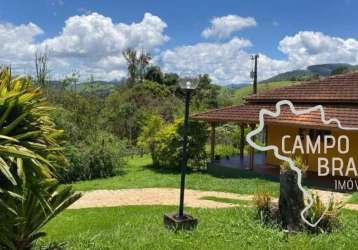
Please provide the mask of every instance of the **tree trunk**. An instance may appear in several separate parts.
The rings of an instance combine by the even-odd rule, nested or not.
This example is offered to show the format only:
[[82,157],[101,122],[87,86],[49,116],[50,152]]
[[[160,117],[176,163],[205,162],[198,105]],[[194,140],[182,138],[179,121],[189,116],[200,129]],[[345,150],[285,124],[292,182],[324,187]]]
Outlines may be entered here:
[[294,231],[299,230],[302,226],[302,222],[300,213],[304,208],[304,204],[303,193],[299,188],[297,182],[297,173],[292,170],[285,170],[281,172],[280,179],[280,188],[279,207],[280,215],[283,227],[290,231]]

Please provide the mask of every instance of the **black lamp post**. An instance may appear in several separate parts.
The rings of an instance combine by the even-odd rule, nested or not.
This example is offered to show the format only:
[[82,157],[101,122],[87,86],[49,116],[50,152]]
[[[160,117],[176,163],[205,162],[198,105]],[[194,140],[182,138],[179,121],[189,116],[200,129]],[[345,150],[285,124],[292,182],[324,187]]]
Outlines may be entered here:
[[175,214],[168,214],[164,215],[164,222],[166,226],[171,228],[178,229],[190,229],[194,228],[197,224],[197,220],[190,215],[184,213],[184,203],[185,181],[186,173],[188,156],[187,155],[188,133],[189,123],[188,125],[189,115],[189,108],[191,92],[199,85],[197,79],[192,81],[180,81],[179,84],[181,88],[185,93],[185,111],[183,133],[183,149],[181,163],[181,175],[180,190],[179,209],[179,213]]

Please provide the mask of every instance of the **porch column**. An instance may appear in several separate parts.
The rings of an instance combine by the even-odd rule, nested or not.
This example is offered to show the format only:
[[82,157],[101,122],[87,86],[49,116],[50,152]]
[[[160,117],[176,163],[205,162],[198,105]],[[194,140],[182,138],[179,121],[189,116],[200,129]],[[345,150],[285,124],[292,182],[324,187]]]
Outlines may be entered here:
[[239,146],[240,154],[240,160],[242,161],[244,157],[244,151],[245,143],[244,128],[245,130],[244,124],[240,124],[240,148]]
[[[265,136],[264,139],[264,145],[267,146],[268,144],[268,126],[266,125],[264,129]],[[265,156],[265,161],[266,163],[267,155],[267,150],[264,152]]]
[[210,156],[211,162],[214,162],[215,158],[215,127],[216,127],[215,123],[211,123],[210,126],[211,124],[210,142]]
[[[250,146],[249,149],[249,170],[253,170],[254,166],[254,158],[255,152],[254,148]],[[251,131],[254,130],[256,125],[254,124],[250,124]],[[254,137],[253,135],[252,140],[255,141],[255,136]]]

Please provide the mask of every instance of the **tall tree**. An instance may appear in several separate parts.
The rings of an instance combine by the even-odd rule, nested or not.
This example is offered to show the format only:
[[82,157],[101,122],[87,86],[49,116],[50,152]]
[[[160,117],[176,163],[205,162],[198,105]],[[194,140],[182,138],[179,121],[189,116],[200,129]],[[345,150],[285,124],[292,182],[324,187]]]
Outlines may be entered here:
[[151,57],[149,53],[147,53],[143,50],[142,50],[139,56],[138,61],[139,74],[139,78],[141,82],[143,81],[146,73],[147,68],[151,59]]
[[124,53],[122,53],[127,63],[128,75],[128,80],[130,84],[134,84],[137,80],[143,81],[146,71],[147,68],[151,59],[151,56],[143,50],[139,53],[134,49],[130,48],[127,49],[122,52]]
[[138,75],[138,64],[137,51],[133,49],[129,48],[125,50],[122,53],[127,63],[128,75],[128,77],[129,83],[133,84],[136,80]]

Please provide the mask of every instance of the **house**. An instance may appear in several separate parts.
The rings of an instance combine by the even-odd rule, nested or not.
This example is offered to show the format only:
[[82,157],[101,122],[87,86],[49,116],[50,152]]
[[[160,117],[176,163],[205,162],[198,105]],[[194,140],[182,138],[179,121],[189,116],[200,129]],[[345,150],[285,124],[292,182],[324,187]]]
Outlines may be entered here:
[[[254,129],[258,123],[259,111],[264,108],[275,112],[275,106],[278,101],[283,100],[290,100],[298,111],[319,105],[322,105],[325,112],[326,119],[337,118],[344,127],[349,127],[358,128],[358,72],[352,72],[350,73],[329,77],[322,79],[309,81],[285,87],[254,94],[247,97],[244,104],[239,106],[231,106],[193,115],[191,118],[208,122],[211,126],[211,160],[215,163],[215,126],[225,123],[233,123],[238,124],[241,128],[240,160],[236,163],[242,165],[246,168],[252,169],[258,164],[260,168],[273,167],[277,169],[282,162],[276,158],[271,150],[265,153],[261,162],[256,158],[254,149],[250,148],[248,156],[244,156],[244,129],[247,127]],[[284,154],[282,147],[284,139],[285,152],[294,146],[295,142],[295,138],[299,137],[303,139],[303,143],[309,139],[313,141],[318,138],[319,142],[317,146],[321,146],[326,138],[330,138],[327,143],[337,143],[342,135],[349,139],[349,149],[343,155],[338,145],[333,146],[326,152],[292,152],[292,155],[301,155],[309,167],[309,171],[315,173],[319,172],[318,165],[319,157],[325,157],[331,166],[334,163],[343,164],[343,169],[347,169],[349,160],[358,155],[358,131],[346,131],[338,128],[337,123],[324,124],[321,120],[321,113],[317,111],[302,115],[297,116],[292,113],[288,106],[284,106],[281,113],[278,118],[269,117],[265,117],[265,141],[266,145],[277,145],[280,150]],[[336,157],[342,159],[335,162]],[[329,175],[335,174],[331,171]],[[352,176],[351,172],[348,176]]]

